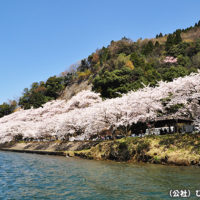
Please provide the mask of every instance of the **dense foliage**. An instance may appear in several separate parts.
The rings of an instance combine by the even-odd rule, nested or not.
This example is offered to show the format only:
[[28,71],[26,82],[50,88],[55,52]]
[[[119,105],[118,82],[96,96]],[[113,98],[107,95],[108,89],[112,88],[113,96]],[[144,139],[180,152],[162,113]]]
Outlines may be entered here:
[[15,111],[15,110],[17,106],[17,102],[15,101],[10,101],[9,103],[5,103],[4,101],[4,103],[0,105],[0,117],[2,117],[6,115],[10,114]]
[[36,82],[32,84],[30,89],[26,88],[25,87],[23,95],[19,100],[19,104],[22,108],[26,109],[30,109],[31,107],[35,108],[39,108],[40,107],[45,103],[51,100],[53,100],[57,99],[63,90],[65,86],[69,84],[70,82],[71,75],[69,74],[68,76],[62,77],[57,77],[55,76],[48,78],[49,79],[45,82],[42,81],[39,83]]
[[[33,83],[30,88],[25,88],[23,94],[19,99],[18,106],[24,109],[38,108],[47,102],[58,98],[62,93],[66,86],[76,82],[80,82],[87,79],[92,85],[92,90],[101,94],[101,97],[106,98],[113,98],[122,96],[123,93],[127,93],[132,90],[135,91],[148,85],[155,87],[160,80],[167,81],[172,81],[174,78],[183,77],[200,69],[200,21],[194,25],[185,29],[177,29],[174,33],[166,35],[160,34],[156,35],[156,38],[152,39],[139,40],[135,42],[125,37],[118,41],[113,41],[106,47],[97,50],[86,58],[81,61],[78,65],[72,67],[69,72],[65,72],[60,76],[53,76],[44,81]],[[7,103],[0,105],[0,117],[12,113],[15,109]]]
[[200,101],[200,72],[183,78],[179,78],[173,81],[168,83],[161,81],[158,87],[146,87],[135,92],[132,91],[117,98],[109,99],[102,101],[99,94],[89,91],[83,91],[79,93],[67,102],[64,100],[54,100],[43,105],[43,108],[24,110],[23,109],[0,119],[0,125],[1,129],[0,138],[0,143],[2,143],[13,140],[15,138],[20,138],[22,133],[22,138],[43,138],[51,136],[54,136],[59,139],[72,140],[76,139],[81,140],[89,139],[93,136],[99,134],[101,131],[106,129],[112,131],[124,129],[126,131],[130,131],[132,125],[140,122],[144,123],[155,119],[161,115],[165,116],[169,114],[173,117],[183,116],[195,119],[196,126],[200,127]]
[[[173,34],[169,34],[165,42],[161,44],[156,40],[141,41],[133,42],[127,39],[126,38],[116,42],[112,42],[108,47],[98,51],[98,55],[107,54],[106,59],[102,60],[100,55],[99,58],[99,63],[101,63],[97,75],[93,80],[93,90],[101,93],[101,96],[105,98],[111,98],[121,96],[121,93],[126,93],[131,90],[136,90],[145,86],[145,85],[156,86],[157,82],[161,80],[167,81],[171,81],[175,78],[184,76],[197,71],[200,67],[200,51],[199,47],[200,43],[200,38],[192,42],[186,42],[181,39],[181,30],[176,30]],[[93,68],[93,63],[90,63],[90,67]]]

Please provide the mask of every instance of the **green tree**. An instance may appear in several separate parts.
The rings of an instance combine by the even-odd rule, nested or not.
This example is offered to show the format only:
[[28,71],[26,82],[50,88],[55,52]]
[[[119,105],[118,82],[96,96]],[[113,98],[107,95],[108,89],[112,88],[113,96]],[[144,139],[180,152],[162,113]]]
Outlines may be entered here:
[[89,64],[87,59],[83,59],[82,61],[81,59],[81,63],[79,67],[78,66],[78,71],[83,72],[88,69],[89,69]]
[[161,33],[159,34],[158,35],[157,33],[156,38],[163,37],[163,34]]
[[6,103],[2,103],[4,104],[0,105],[0,117],[2,117],[11,113],[10,106],[10,105]]
[[168,51],[174,44],[174,38],[173,34],[169,34],[166,41],[165,46],[166,51]]
[[155,45],[156,48],[160,46],[160,45],[158,41],[157,42],[156,40]]
[[167,40],[165,44],[165,48],[167,52],[171,49],[169,48],[172,48],[174,44],[175,45],[180,44],[182,41],[181,35],[181,31],[180,29],[178,30],[172,34],[169,34],[167,38]]
[[121,68],[123,69],[117,69],[111,72],[107,71],[100,73],[94,80],[92,89],[97,92],[100,92],[102,97],[107,98],[112,98],[121,96],[121,93],[127,93],[131,88],[130,89],[131,77],[132,70],[126,67]]
[[142,52],[144,55],[148,55],[149,54],[153,51],[154,47],[153,42],[151,40],[145,45],[144,46]]
[[192,64],[195,68],[199,68],[200,70],[200,52],[198,53],[194,56],[192,58]]
[[64,80],[62,81],[64,81],[64,85],[67,86],[71,84],[73,80],[73,74],[72,73],[68,73],[64,76]]
[[46,96],[51,97],[54,99],[56,99],[60,94],[63,91],[64,87],[64,79],[63,77],[59,77],[53,76],[49,78],[47,79],[49,80],[47,80],[45,85],[46,89]]
[[36,108],[40,107],[42,105],[50,100],[56,99],[61,93],[64,88],[65,82],[65,81],[64,77],[60,77],[52,76],[54,77],[50,77],[45,84],[42,80],[40,83],[34,82],[31,86],[30,90],[27,88],[25,88],[23,93],[22,97],[20,97],[18,105],[19,104],[22,108],[26,109],[30,109],[31,107]]
[[191,66],[191,61],[189,57],[187,56],[180,55],[176,58],[178,58],[178,64],[182,66],[187,67]]
[[99,57],[100,60],[100,63],[101,65],[107,61],[110,57],[110,53],[108,48],[103,47],[100,51],[99,54],[100,59]]
[[50,98],[39,92],[35,93],[37,92],[33,92],[31,95],[29,100],[31,107],[35,108],[39,108],[40,107],[44,104],[50,100]]
[[143,67],[145,65],[145,61],[143,57],[137,53],[135,52],[133,52],[130,56],[130,60],[131,60],[135,68],[136,66],[136,68],[139,67]]
[[173,81],[174,78],[183,77],[187,75],[188,75],[188,71],[185,67],[181,66],[172,66],[167,70],[166,71],[166,72],[162,74],[162,79],[165,81]]
[[181,30],[179,29],[175,32],[174,39],[174,44],[178,44],[182,42],[181,34]]
[[20,104],[18,105],[25,109],[30,109],[31,107],[30,101],[30,97],[31,93],[28,88],[25,88],[23,92],[22,98],[21,96],[19,100],[19,102],[18,104]]
[[17,102],[15,101],[10,101],[9,103],[5,103],[4,101],[4,103],[0,105],[0,118],[6,115],[8,115],[12,113],[13,113],[17,106]]
[[176,45],[171,46],[171,47],[168,51],[168,55],[176,57],[180,55],[186,55],[187,53],[187,49],[189,45],[188,44],[188,43],[183,42],[181,43],[180,43]]

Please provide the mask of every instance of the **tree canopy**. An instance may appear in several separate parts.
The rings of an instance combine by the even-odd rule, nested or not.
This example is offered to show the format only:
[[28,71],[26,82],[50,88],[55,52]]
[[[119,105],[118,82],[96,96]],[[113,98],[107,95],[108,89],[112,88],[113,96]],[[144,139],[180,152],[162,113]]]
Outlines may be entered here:
[[[156,38],[150,39],[140,39],[135,42],[128,38],[124,37],[120,40],[116,41],[111,41],[109,45],[100,49],[98,49],[86,58],[83,59],[72,66],[69,72],[64,72],[59,76],[51,76],[46,81],[34,82],[29,88],[25,88],[23,93],[16,105],[24,109],[37,108],[43,106],[46,102],[57,99],[62,93],[66,86],[86,80],[92,85],[92,90],[100,93],[102,98],[113,98],[121,96],[124,93],[142,88],[147,85],[155,87],[160,80],[171,81],[175,78],[182,77],[188,75],[192,72],[196,72],[200,67],[200,40],[197,33],[200,27],[200,21],[194,25],[185,29],[178,29],[173,33],[166,35],[160,33],[156,35]],[[3,103],[0,107],[0,117],[12,113],[15,109],[8,103]],[[193,37],[191,41],[189,37]]]

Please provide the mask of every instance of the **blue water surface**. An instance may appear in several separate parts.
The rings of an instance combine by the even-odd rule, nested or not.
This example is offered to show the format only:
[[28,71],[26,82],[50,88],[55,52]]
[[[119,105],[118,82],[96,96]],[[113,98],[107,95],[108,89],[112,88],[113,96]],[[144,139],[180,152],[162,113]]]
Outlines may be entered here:
[[121,163],[106,161],[100,161],[86,160],[74,158],[70,158],[42,155],[20,153],[6,152],[0,151],[0,200],[21,200],[44,199],[55,200],[59,199],[76,200],[118,200],[122,199],[126,200],[133,199],[143,200],[154,199],[171,199],[168,192],[172,189],[190,189],[192,196],[190,199],[198,199],[195,195],[195,190],[200,190],[200,167],[187,167],[167,166],[146,164]]

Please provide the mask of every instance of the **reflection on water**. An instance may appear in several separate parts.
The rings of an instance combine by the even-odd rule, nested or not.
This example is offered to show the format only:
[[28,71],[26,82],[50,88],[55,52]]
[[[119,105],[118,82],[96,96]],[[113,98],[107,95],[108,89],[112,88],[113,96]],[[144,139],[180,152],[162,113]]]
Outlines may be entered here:
[[193,195],[195,195],[195,190],[200,189],[200,168],[196,167],[184,167],[168,166],[144,164],[119,163],[113,162],[94,161],[71,158],[49,156],[29,154],[25,154],[4,152],[0,152],[0,199],[14,199],[18,200],[29,199],[58,199],[77,200],[81,199],[92,200],[101,199],[110,200],[123,199],[127,200],[132,199],[170,199],[169,194],[169,189],[190,189]]

